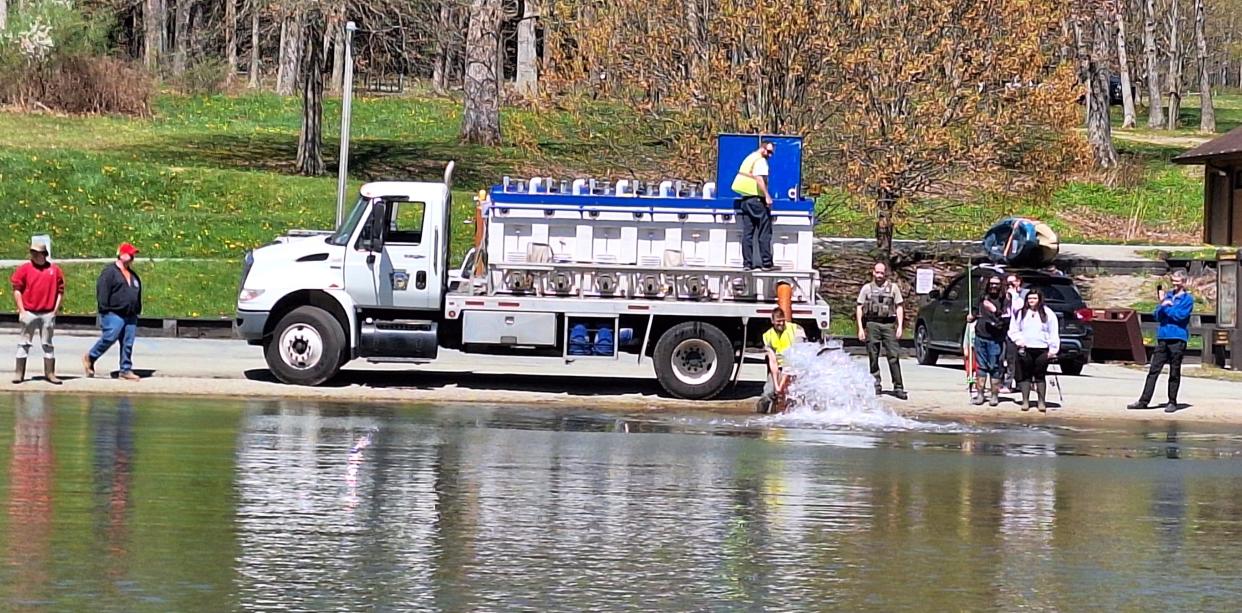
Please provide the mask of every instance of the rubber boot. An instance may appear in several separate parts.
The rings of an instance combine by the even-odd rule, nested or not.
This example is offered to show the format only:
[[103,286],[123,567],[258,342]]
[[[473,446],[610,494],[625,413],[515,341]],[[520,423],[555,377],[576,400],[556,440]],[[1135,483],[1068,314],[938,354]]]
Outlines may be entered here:
[[1047,382],[1038,382],[1036,385],[1038,409],[1042,414],[1047,412],[1046,400]]
[[1020,395],[1021,399],[1020,404],[1020,409],[1023,411],[1029,411],[1030,407],[1029,401],[1030,399],[1031,386],[1030,382],[1022,382],[1018,384],[1020,391]]
[[12,382],[15,384],[19,384],[24,381],[27,363],[27,358],[16,358],[15,365],[15,374]]
[[45,378],[47,382],[54,385],[58,385],[62,384],[62,380],[57,377],[55,373],[55,366],[56,362],[54,358],[44,358],[44,368]]
[[999,383],[995,380],[991,382],[990,391],[990,397],[988,402],[989,406],[994,407],[998,406],[999,402]]
[[975,384],[975,393],[972,399],[972,404],[978,406],[983,405],[985,401],[985,394],[983,385]]

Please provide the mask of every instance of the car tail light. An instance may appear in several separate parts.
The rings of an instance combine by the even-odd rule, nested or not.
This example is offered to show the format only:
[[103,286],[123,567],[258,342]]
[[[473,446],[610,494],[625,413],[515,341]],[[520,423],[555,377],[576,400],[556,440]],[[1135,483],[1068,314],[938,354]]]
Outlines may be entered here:
[[1085,322],[1089,322],[1093,320],[1094,313],[1092,309],[1088,308],[1080,308],[1075,311],[1075,314],[1078,320]]

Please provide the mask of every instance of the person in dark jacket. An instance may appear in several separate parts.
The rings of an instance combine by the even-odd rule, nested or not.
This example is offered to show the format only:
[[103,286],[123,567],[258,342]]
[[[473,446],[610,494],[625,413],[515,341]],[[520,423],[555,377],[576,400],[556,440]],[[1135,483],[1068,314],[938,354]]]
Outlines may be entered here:
[[1168,401],[1164,409],[1166,413],[1176,412],[1179,407],[1177,399],[1180,386],[1182,361],[1189,337],[1188,329],[1194,306],[1193,296],[1186,289],[1186,274],[1179,270],[1172,274],[1173,292],[1168,292],[1158,289],[1158,305],[1153,313],[1158,324],[1157,337],[1157,346],[1152,356],[1149,370],[1143,391],[1138,401],[1129,405],[1128,409],[1147,409],[1154,393],[1156,384],[1165,364],[1169,364]]
[[1004,373],[1004,364],[1003,353],[1007,337],[1009,318],[1006,308],[1001,277],[992,275],[986,282],[984,295],[980,298],[969,320],[975,322],[974,352],[979,366],[979,379],[978,394],[972,402],[976,405],[982,405],[985,401],[985,389],[990,391],[989,406],[999,406],[999,389]]
[[95,375],[95,363],[112,345],[120,341],[120,378],[135,382],[140,379],[132,370],[132,352],[136,334],[137,319],[141,312],[142,285],[139,276],[132,269],[132,263],[138,252],[137,248],[127,242],[119,245],[116,261],[101,272],[96,289],[101,337],[83,358],[83,366],[87,378]]

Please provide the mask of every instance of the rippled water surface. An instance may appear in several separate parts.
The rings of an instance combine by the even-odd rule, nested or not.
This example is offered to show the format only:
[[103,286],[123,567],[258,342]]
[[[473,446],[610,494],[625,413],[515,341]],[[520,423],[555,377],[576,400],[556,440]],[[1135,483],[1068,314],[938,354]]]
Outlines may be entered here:
[[239,610],[758,610],[1237,610],[1242,589],[1242,436],[1223,430],[1182,431],[1162,425],[1119,428],[985,427],[866,432],[742,417],[649,415],[486,407],[357,407],[296,402],[249,402],[25,395],[0,397],[0,536],[0,610]]

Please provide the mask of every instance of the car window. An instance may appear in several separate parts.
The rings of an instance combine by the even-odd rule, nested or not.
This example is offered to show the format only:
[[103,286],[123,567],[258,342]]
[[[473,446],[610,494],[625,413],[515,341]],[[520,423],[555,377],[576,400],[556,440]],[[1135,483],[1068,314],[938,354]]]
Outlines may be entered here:
[[962,295],[965,286],[963,282],[964,277],[960,277],[952,282],[944,294],[945,298],[950,301],[956,301],[960,298],[965,298]]

